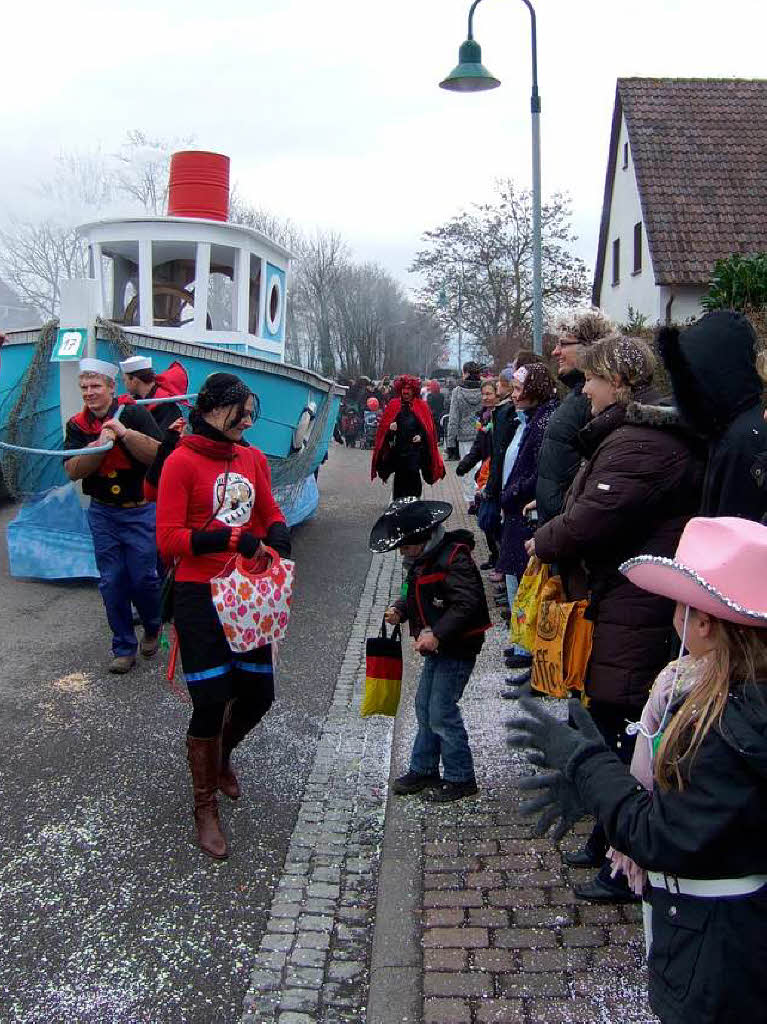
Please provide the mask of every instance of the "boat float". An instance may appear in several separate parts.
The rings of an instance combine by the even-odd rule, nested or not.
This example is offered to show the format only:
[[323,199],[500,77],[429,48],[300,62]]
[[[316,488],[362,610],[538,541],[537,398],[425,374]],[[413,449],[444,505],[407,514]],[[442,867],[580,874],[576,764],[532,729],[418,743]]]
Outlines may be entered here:
[[62,284],[60,317],[37,330],[11,331],[1,353],[0,388],[0,465],[6,490],[24,503],[7,531],[11,574],[46,579],[98,577],[80,489],[66,479],[61,456],[65,424],[82,406],[77,379],[79,358],[88,355],[114,362],[132,355],[150,356],[156,374],[180,362],[188,377],[188,393],[193,396],[210,373],[223,370],[239,375],[259,398],[260,414],[245,438],[265,453],[270,464],[275,495],[292,527],[315,513],[319,499],[317,472],[326,455],[343,389],[327,378],[285,362],[286,305],[291,253],[259,231],[228,222],[229,158],[220,154],[191,151],[172,156],[167,216],[113,218],[84,224],[78,229],[88,251],[88,277]]

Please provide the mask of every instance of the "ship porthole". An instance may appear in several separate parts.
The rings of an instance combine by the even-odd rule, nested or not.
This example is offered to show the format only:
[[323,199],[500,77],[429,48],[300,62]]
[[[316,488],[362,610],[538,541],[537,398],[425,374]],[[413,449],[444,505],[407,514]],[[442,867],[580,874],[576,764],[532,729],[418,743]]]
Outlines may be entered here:
[[308,442],[316,416],[316,406],[314,402],[310,402],[302,411],[293,434],[292,445],[292,451],[299,451],[303,449]]
[[276,276],[272,278],[267,299],[267,304],[266,317],[268,330],[271,334],[275,334],[279,332],[282,316],[282,289],[280,280]]

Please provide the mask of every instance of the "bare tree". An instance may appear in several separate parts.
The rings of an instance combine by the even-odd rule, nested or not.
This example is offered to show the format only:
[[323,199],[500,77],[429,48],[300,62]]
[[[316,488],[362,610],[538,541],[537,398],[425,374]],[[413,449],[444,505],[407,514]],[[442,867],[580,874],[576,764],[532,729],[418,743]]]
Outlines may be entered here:
[[25,302],[37,308],[44,317],[49,318],[57,315],[60,299],[60,287],[63,280],[85,276],[87,261],[85,252],[75,229],[47,220],[38,223],[13,219],[0,233],[0,263],[1,275]]
[[100,150],[62,152],[57,159],[54,174],[33,189],[38,198],[40,213],[37,219],[23,220],[10,216],[0,230],[0,274],[25,302],[33,304],[46,316],[57,315],[61,282],[69,278],[86,276],[87,256],[83,242],[76,229],[78,224],[116,208],[153,214],[163,213],[167,199],[168,167],[171,153],[180,144],[190,145],[191,140],[172,140],[150,139],[145,133],[135,130],[128,133],[125,142],[117,154],[106,155]]
[[[531,335],[533,301],[532,290],[532,200],[529,192],[517,189],[511,180],[497,181],[495,202],[474,205],[423,236],[428,246],[416,254],[411,270],[422,275],[425,283],[419,292],[420,301],[442,324],[446,330],[455,330],[460,326],[475,339],[482,355],[492,337]],[[575,238],[570,227],[570,199],[559,192],[542,206],[542,250],[544,307],[582,301],[588,289],[585,264],[570,251]]]
[[194,144],[194,137],[168,139],[152,138],[138,129],[128,131],[125,142],[114,156],[115,166],[112,174],[115,191],[129,199],[144,212],[154,216],[164,215],[167,209],[170,160],[174,151],[188,148]]

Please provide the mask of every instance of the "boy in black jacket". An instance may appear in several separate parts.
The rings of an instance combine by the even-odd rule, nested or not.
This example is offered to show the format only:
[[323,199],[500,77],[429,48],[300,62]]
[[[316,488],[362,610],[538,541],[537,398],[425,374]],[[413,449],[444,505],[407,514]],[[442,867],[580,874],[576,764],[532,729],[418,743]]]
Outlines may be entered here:
[[[405,498],[393,503],[371,530],[370,550],[381,552],[399,548],[408,571],[402,595],[385,613],[386,621],[392,625],[408,620],[416,651],[425,657],[415,701],[418,729],[407,773],[394,781],[393,793],[401,795],[427,791],[426,798],[442,804],[478,793],[471,751],[458,703],[464,691],[491,623],[480,573],[471,554],[475,541],[470,531],[458,530],[446,533],[442,524],[453,511],[449,503]],[[439,773],[440,758],[444,769],[443,778]]]

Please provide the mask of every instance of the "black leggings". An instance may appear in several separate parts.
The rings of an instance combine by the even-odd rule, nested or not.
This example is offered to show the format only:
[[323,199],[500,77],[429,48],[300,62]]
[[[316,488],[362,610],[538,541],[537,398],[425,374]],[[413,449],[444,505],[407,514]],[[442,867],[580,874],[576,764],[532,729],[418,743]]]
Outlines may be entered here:
[[[636,741],[636,736],[630,736],[625,733],[627,721],[635,721],[639,716],[638,708],[625,705],[617,705],[591,700],[589,711],[607,746],[615,753],[626,766],[630,765]],[[603,827],[598,820],[595,824],[587,844],[597,857],[605,857],[609,844]]]
[[422,493],[422,480],[419,468],[406,467],[396,469],[394,474],[392,500],[410,496],[420,498]]
[[[269,682],[265,679],[259,682],[259,686],[246,693],[240,693],[232,702],[232,720],[236,723],[238,731],[248,732],[257,724],[270,708],[274,700],[274,687],[273,682],[269,676]],[[188,734],[196,738],[212,738],[221,732],[227,701],[203,705],[195,708],[190,719]]]

